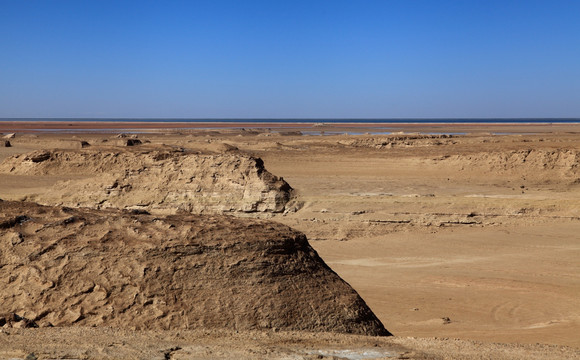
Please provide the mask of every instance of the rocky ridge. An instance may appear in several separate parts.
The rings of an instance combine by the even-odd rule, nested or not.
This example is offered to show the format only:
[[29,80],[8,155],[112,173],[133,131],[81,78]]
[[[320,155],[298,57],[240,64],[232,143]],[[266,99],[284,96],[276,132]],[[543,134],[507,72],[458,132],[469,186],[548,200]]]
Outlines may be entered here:
[[468,155],[450,155],[442,156],[432,160],[439,164],[454,167],[456,171],[466,172],[475,171],[490,173],[501,175],[508,175],[522,176],[526,178],[547,183],[562,179],[567,179],[573,182],[577,182],[580,170],[580,151],[573,149],[526,149],[522,150],[500,151],[476,153]]
[[400,135],[376,136],[369,137],[365,136],[339,140],[337,143],[344,146],[359,148],[364,148],[387,149],[395,147],[422,147],[454,144],[456,141],[453,135],[442,134],[434,135],[410,134]]
[[77,207],[114,208],[130,208],[172,213],[182,210],[190,213],[282,212],[291,197],[292,189],[288,183],[268,172],[261,159],[236,153],[220,154],[202,154],[170,149],[127,149],[92,147],[80,150],[60,150],[40,151],[12,156],[0,164],[0,172],[6,174],[44,176],[69,175],[75,179],[59,182],[45,192],[33,194],[28,199],[46,205],[61,205]]
[[107,326],[136,329],[171,329],[222,328],[231,330],[270,329],[325,331],[373,335],[390,335],[381,323],[355,291],[325,264],[311,247],[303,234],[283,225],[263,220],[246,219],[217,215],[175,215],[160,217],[111,209],[101,210],[42,206],[34,203],[0,201],[0,301],[3,311],[16,314],[41,326]]

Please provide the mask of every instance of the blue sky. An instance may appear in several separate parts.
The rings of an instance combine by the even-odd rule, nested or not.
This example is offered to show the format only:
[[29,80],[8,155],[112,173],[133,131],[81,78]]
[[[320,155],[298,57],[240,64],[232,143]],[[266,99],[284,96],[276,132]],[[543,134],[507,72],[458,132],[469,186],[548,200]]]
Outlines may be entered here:
[[505,1],[335,0],[194,1],[0,0],[0,117],[299,118],[580,117],[580,1]]

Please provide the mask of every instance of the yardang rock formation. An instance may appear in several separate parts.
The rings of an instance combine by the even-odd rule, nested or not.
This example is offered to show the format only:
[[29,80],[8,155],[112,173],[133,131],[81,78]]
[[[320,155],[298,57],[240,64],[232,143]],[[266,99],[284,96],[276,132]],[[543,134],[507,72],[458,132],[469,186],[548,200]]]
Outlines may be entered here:
[[304,235],[283,225],[263,220],[243,219],[220,215],[173,215],[165,217],[114,210],[74,209],[0,200],[0,288],[0,301],[3,311],[17,314],[43,326],[89,326],[96,325],[142,329],[223,328],[240,330],[274,328],[292,330],[326,331],[373,335],[390,335],[356,292],[324,263],[308,243]]
[[38,151],[7,158],[0,166],[0,172],[7,174],[44,176],[71,175],[76,179],[59,182],[46,191],[29,196],[29,200],[48,205],[62,205],[75,207],[116,208],[136,208],[166,213],[174,213],[180,210],[193,213],[282,212],[290,199],[292,189],[284,180],[273,175],[266,170],[261,159],[239,154],[200,154],[158,148],[120,149],[112,147],[92,147],[80,150],[64,150]]

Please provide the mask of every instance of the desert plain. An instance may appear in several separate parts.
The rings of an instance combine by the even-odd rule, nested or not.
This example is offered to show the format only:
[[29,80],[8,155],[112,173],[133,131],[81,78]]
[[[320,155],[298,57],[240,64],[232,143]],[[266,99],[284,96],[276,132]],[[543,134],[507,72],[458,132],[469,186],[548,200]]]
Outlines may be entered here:
[[[265,220],[283,224],[304,234],[317,254],[337,275],[351,285],[393,337],[344,334],[352,330],[334,332],[308,325],[312,331],[272,326],[238,329],[210,320],[211,327],[170,325],[158,327],[153,320],[135,328],[104,325],[84,314],[59,327],[55,315],[50,326],[35,328],[3,327],[0,334],[0,358],[152,358],[167,359],[256,358],[313,359],[317,358],[360,359],[390,358],[411,359],[580,359],[580,129],[580,125],[427,125],[285,124],[246,124],[239,126],[122,124],[113,126],[73,123],[50,129],[55,125],[1,123],[0,131],[11,146],[0,147],[0,200],[23,204],[22,216],[32,208],[31,202],[40,204],[67,208],[125,209],[137,216],[179,216],[218,214],[257,224]],[[199,185],[193,192],[211,194],[182,206],[180,196],[156,198],[162,192],[178,193],[185,180],[167,175],[191,163],[171,158],[173,153],[197,154],[213,158],[210,168],[230,166],[216,177],[203,161],[190,164],[202,174],[183,177],[211,178],[211,191]],[[240,167],[256,168],[260,177],[262,165],[273,176],[270,189],[250,181],[238,189],[266,194],[258,203],[231,203],[233,192],[227,187]],[[164,161],[163,170],[152,174],[147,161]],[[27,317],[45,318],[41,310],[30,310]],[[290,307],[304,299],[284,297]],[[233,164],[221,157],[242,157]],[[287,197],[270,191],[286,190],[290,186]],[[251,289],[239,289],[240,294],[252,293]],[[5,303],[15,294],[3,294]]]

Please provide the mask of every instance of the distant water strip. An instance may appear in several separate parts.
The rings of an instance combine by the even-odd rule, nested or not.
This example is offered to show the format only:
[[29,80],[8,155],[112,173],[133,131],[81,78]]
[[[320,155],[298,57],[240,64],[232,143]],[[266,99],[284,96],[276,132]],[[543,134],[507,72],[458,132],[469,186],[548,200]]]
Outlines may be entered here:
[[221,119],[211,118],[209,119],[199,118],[87,118],[0,118],[1,122],[71,122],[134,123],[225,123],[233,124],[238,123],[275,123],[286,124],[290,123],[303,124],[384,124],[499,124],[573,124],[580,123],[580,118],[380,118],[311,118],[285,118],[281,119],[271,118],[245,118],[235,119],[225,118]]

